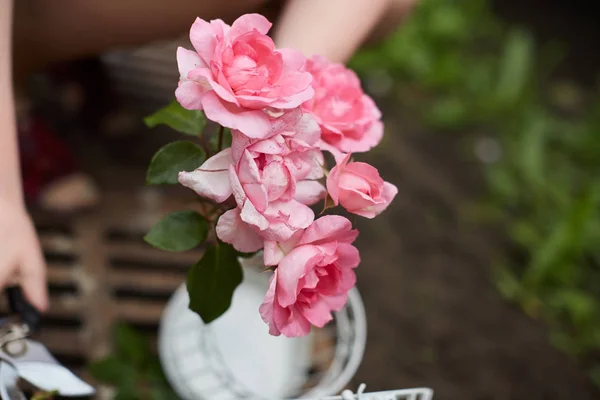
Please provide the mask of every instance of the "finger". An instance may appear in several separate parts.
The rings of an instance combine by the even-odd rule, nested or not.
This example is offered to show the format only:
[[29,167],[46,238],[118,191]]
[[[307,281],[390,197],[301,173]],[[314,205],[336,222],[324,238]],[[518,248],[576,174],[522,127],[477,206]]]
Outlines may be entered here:
[[12,259],[8,263],[3,266],[0,266],[0,289],[6,286],[10,286],[18,283],[19,279],[19,276],[17,268],[17,262],[12,262]]
[[8,287],[15,286],[19,285],[21,280],[21,276],[17,268],[12,271],[12,274],[8,276],[8,280],[7,278],[6,281],[5,286]]
[[25,251],[22,257],[21,268],[21,286],[25,296],[33,306],[37,308],[41,311],[45,311],[48,306],[48,301],[46,277],[46,266],[41,249],[35,235],[31,240],[30,248]]

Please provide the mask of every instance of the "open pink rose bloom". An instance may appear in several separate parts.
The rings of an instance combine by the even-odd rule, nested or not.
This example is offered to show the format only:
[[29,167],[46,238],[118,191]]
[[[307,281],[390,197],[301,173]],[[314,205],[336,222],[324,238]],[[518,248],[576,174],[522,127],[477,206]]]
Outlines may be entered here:
[[365,152],[376,146],[381,141],[383,134],[383,124],[380,120],[382,115],[372,99],[363,92],[359,79],[354,72],[342,65],[329,63],[324,57],[315,56],[307,61],[306,68],[313,76],[313,81],[312,85],[315,91],[314,97],[303,104],[302,108],[312,113],[317,119],[322,130],[322,138],[324,142],[343,153],[354,152]]
[[[218,238],[242,252],[264,251],[264,264],[275,268],[260,313],[272,335],[299,336],[308,334],[312,325],[322,327],[332,319],[332,313],[344,307],[349,291],[356,283],[354,270],[360,263],[359,251],[352,244],[358,233],[347,218],[334,215],[314,217],[328,197],[351,212],[371,219],[385,210],[397,193],[397,188],[381,178],[377,169],[363,162],[349,162],[350,153],[367,151],[379,143],[383,133],[381,115],[375,104],[362,90],[357,76],[342,65],[329,63],[322,56],[308,60],[301,54],[291,49],[277,49],[267,33],[272,25],[263,16],[252,14],[242,16],[230,26],[219,20],[207,22],[198,18],[191,27],[190,37],[194,50],[178,49],[177,58],[181,78],[175,95],[184,108],[203,111],[208,119],[232,130],[232,147],[221,150],[192,172],[179,172],[179,182],[203,197],[217,203],[232,204],[232,208],[222,214],[215,225]],[[332,151],[338,164],[328,171],[322,149]]]
[[239,18],[230,26],[219,20],[207,22],[198,18],[191,27],[190,39],[195,51],[178,48],[177,59],[181,78],[176,92],[176,96],[181,105],[188,109],[204,110],[207,117],[223,126],[240,131],[252,138],[264,138],[270,131],[270,121],[265,109],[271,108],[288,110],[297,107],[313,97],[310,72],[303,72],[305,59],[299,52],[288,49],[276,49],[272,39],[266,35],[272,25],[266,18],[257,14],[248,14]]
[[348,291],[355,285],[356,277],[353,270],[360,262],[359,252],[352,244],[358,234],[347,219],[340,216],[331,215],[319,218],[307,229],[299,232],[288,241],[280,244],[269,242],[265,247],[265,259],[268,264],[279,265],[271,279],[270,286],[264,301],[260,308],[262,318],[270,327],[270,333],[274,335],[299,336],[308,334],[311,325],[322,327],[333,318],[330,312],[339,310],[346,304]]

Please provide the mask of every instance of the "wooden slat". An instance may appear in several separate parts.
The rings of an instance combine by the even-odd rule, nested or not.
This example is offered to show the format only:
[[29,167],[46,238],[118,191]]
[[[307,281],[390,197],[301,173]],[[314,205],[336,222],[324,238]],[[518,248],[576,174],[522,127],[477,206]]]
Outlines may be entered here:
[[50,296],[49,309],[44,313],[44,317],[57,318],[78,319],[82,317],[82,311],[81,302],[79,301],[79,297],[71,295],[67,295],[63,296]]
[[76,270],[67,266],[62,265],[50,264],[47,269],[47,278],[49,283],[64,284],[68,284],[76,282]]
[[40,241],[43,249],[55,251],[63,253],[72,253],[74,250],[74,241],[71,236],[57,233],[44,233],[40,235]]
[[146,244],[130,243],[116,243],[112,242],[105,244],[106,251],[110,258],[131,259],[137,262],[141,262],[146,261],[153,265],[163,263],[166,265],[179,264],[187,264],[192,265],[202,256],[202,251],[197,250],[188,252],[176,253],[168,252],[155,249]]
[[136,323],[158,323],[165,305],[164,302],[158,302],[154,301],[150,302],[145,302],[138,300],[129,300],[121,299],[115,308],[114,313],[117,318],[121,320],[124,320]]
[[42,327],[40,333],[40,337],[44,345],[48,348],[51,353],[61,355],[77,356],[85,354],[86,347],[80,329],[70,329],[51,327]]
[[133,287],[142,290],[146,289],[155,290],[166,292],[174,291],[185,279],[185,273],[179,272],[168,273],[164,272],[148,270],[137,270],[121,271],[114,269],[109,273],[108,280],[111,286],[116,287]]

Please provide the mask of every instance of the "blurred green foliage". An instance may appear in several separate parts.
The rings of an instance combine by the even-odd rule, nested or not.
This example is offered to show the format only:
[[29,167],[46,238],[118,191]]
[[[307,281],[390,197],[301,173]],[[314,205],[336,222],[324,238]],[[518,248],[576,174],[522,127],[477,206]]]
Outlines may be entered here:
[[90,373],[100,382],[112,386],[115,390],[115,400],[178,400],[179,398],[171,388],[162,370],[158,356],[153,351],[146,337],[126,324],[120,324],[115,327],[113,340],[115,349],[114,353],[103,359],[97,361],[90,366]]
[[393,78],[393,92],[405,107],[420,116],[424,124],[442,131],[483,132],[494,140],[500,150],[497,159],[483,164],[487,187],[486,213],[500,221],[511,241],[504,260],[498,260],[495,276],[498,287],[504,296],[520,304],[530,316],[544,318],[551,328],[551,339],[554,344],[575,357],[587,367],[593,380],[600,385],[600,182],[600,97],[591,92],[588,97],[574,85],[551,81],[551,72],[563,56],[560,46],[550,44],[540,49],[526,30],[507,26],[494,16],[486,0],[422,0],[420,6],[396,34],[377,47],[363,51],[352,60],[351,66],[364,76],[387,74]]

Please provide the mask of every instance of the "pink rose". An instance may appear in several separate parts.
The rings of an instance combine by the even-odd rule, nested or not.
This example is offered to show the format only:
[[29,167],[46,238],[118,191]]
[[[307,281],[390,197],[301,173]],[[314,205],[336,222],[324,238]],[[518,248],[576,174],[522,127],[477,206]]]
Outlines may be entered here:
[[260,308],[261,317],[269,326],[269,333],[273,335],[283,334],[288,337],[302,336],[309,333],[311,325],[322,327],[332,319],[331,312],[340,310],[346,304],[348,292],[355,285],[356,277],[353,270],[360,262],[359,252],[352,244],[359,232],[352,230],[351,223],[345,217],[331,215],[319,218],[308,228],[295,234],[289,241],[282,243],[265,242],[265,261],[272,265],[279,264],[271,279],[268,291]]
[[224,150],[209,159],[195,171],[179,173],[179,182],[202,196],[220,203],[226,200],[233,194],[239,207],[226,213],[218,220],[217,232],[220,239],[231,244],[239,251],[254,251],[249,248],[258,249],[263,240],[287,240],[295,231],[308,227],[314,219],[314,213],[308,206],[323,198],[326,192],[322,184],[315,180],[323,176],[323,155],[316,146],[320,130],[314,118],[298,109],[272,120],[272,131],[267,139],[251,139],[236,131],[232,131],[232,147]]
[[[304,204],[310,205],[314,204],[323,198],[326,192],[322,184],[316,181],[324,176],[323,168],[324,162],[323,154],[317,146],[320,135],[320,129],[314,118],[297,108],[274,121],[270,138],[261,140],[251,139],[240,133],[233,131],[232,152],[234,163],[240,163],[246,152],[250,153],[251,157],[262,162],[273,163],[267,169],[268,174],[262,177],[269,185],[277,181],[279,185],[285,185],[286,189],[283,194],[283,199],[289,199],[290,196]],[[282,178],[277,178],[275,171],[282,173]],[[276,165],[282,168],[275,169]],[[280,191],[284,188],[280,186]],[[280,197],[276,195],[271,197]]]
[[360,162],[354,162],[348,163],[351,154],[347,154],[343,159],[339,159],[337,164],[330,172],[326,183],[329,194],[336,205],[340,204],[347,210],[352,213],[360,215],[367,218],[373,218],[386,209],[396,195],[398,190],[396,186],[383,180],[380,176],[378,170],[372,166],[368,164]]
[[355,73],[341,64],[329,63],[324,57],[315,56],[306,63],[306,70],[312,74],[313,78],[312,85],[315,91],[315,96],[301,106],[315,115],[322,129],[322,138],[324,142],[345,153],[352,152],[364,152],[379,144],[383,135],[383,125],[381,121],[381,113],[371,98],[364,93],[359,80]]
[[263,138],[270,133],[270,120],[264,109],[293,109],[313,96],[314,92],[311,86],[312,76],[307,72],[302,72],[306,58],[300,53],[289,49],[276,50],[272,39],[266,35],[272,24],[263,16],[256,14],[248,14],[240,17],[230,26],[219,20],[208,22],[198,18],[191,27],[190,39],[195,51],[178,48],[177,59],[181,78],[175,94],[182,106],[188,109],[204,110],[207,117],[223,126],[238,130],[252,138]]
[[320,183],[314,180],[323,176],[322,163],[322,154],[314,145],[318,139],[319,127],[309,114],[299,114],[299,118],[281,126],[281,130],[267,139],[257,140],[249,139],[238,133],[233,134],[232,152],[234,164],[229,167],[229,176],[234,196],[239,207],[241,220],[252,226],[266,240],[285,241],[298,230],[308,227],[314,219],[314,212],[306,205],[317,201],[324,195],[325,190]]
[[[191,172],[180,172],[178,177],[181,184],[193,190],[199,195],[220,203],[228,199],[232,194],[232,188],[229,179],[229,166],[240,163],[244,154],[248,149],[253,155],[263,154],[265,160],[284,161],[286,167],[295,182],[289,181],[287,172],[276,182],[288,195],[294,192],[299,198],[314,197],[322,198],[326,190],[315,180],[323,177],[323,155],[316,145],[319,138],[320,130],[314,119],[308,114],[304,113],[298,108],[270,120],[271,128],[268,138],[263,140],[251,139],[236,131],[232,131],[232,147],[225,149],[207,160],[198,168]],[[274,185],[276,177],[272,176],[270,180]],[[313,204],[317,201],[307,202],[301,201],[306,204]],[[288,187],[295,183],[296,189]],[[274,170],[274,166],[268,168],[268,171]]]

